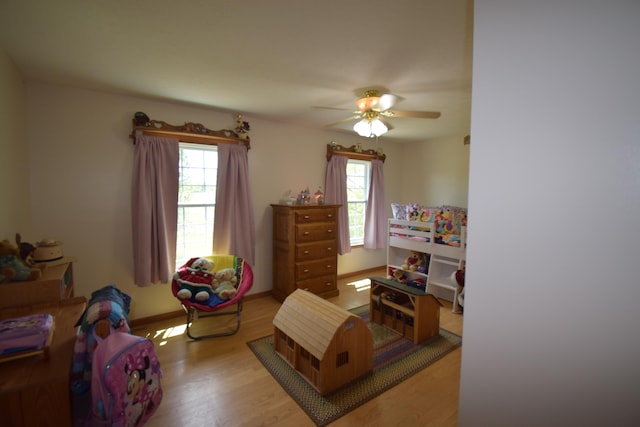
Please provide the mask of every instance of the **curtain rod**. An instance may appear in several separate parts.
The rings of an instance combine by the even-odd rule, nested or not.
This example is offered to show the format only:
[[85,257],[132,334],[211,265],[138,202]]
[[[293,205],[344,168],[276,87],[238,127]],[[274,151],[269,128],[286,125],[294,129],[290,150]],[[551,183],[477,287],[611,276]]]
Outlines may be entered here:
[[243,139],[234,131],[225,129],[221,130],[210,130],[201,124],[189,122],[181,126],[171,125],[163,121],[157,120],[150,120],[144,125],[137,125],[135,118],[133,120],[133,129],[129,137],[133,139],[135,144],[136,134],[141,133],[149,136],[172,137],[181,140],[179,141],[211,145],[224,144],[243,144],[250,150],[250,140],[248,135]]
[[352,145],[348,148],[338,144],[334,141],[333,141],[327,145],[327,162],[331,159],[332,155],[343,155],[353,159],[366,160],[379,159],[384,163],[386,156],[380,148],[378,151],[371,149],[363,149],[361,144]]

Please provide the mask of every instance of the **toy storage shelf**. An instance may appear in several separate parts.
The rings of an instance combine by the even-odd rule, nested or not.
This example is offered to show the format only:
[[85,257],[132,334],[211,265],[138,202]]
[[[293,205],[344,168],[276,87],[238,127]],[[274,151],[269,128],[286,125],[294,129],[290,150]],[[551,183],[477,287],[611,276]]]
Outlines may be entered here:
[[[425,291],[434,296],[452,302],[452,312],[461,312],[458,300],[458,293],[460,289],[453,275],[458,269],[464,268],[466,255],[464,247],[456,247],[439,244],[434,244],[433,223],[425,223],[401,220],[389,219],[388,228],[387,269],[399,269],[403,271],[407,281],[418,280],[423,281],[426,286]],[[402,266],[412,251],[421,252],[426,260],[424,272],[402,270]]]
[[370,300],[370,320],[374,322],[385,326],[396,331],[417,344],[439,334],[439,322],[440,304],[434,296],[415,288],[378,277],[371,277]]
[[0,308],[19,307],[42,303],[55,302],[75,297],[74,296],[73,259],[64,259],[59,263],[50,263],[42,275],[40,279],[32,281],[12,281],[0,283]]

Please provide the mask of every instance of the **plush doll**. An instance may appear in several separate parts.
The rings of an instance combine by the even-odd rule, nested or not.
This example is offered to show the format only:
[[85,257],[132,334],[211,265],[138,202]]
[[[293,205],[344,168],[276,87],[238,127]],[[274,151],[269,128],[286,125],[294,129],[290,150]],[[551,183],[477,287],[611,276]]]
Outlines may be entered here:
[[205,258],[192,258],[173,275],[180,288],[176,294],[179,299],[194,299],[200,302],[207,302],[213,292],[215,281],[213,269],[215,265],[212,261]]
[[214,293],[222,299],[229,299],[234,297],[237,293],[236,284],[237,286],[237,281],[236,272],[234,268],[225,268],[220,270],[215,273],[215,278]]
[[20,253],[18,247],[14,246],[9,240],[2,240],[0,243],[0,282],[9,279],[13,281],[26,281],[39,279],[42,275],[42,271],[40,268],[30,267],[26,265],[20,257]]
[[406,284],[408,279],[408,278],[404,271],[400,269],[394,268],[389,268],[389,274],[387,277],[388,280],[391,280],[402,284]]
[[402,266],[402,269],[408,271],[418,271],[420,267],[424,265],[424,258],[422,253],[415,251],[411,251],[409,256],[406,258],[405,262]]

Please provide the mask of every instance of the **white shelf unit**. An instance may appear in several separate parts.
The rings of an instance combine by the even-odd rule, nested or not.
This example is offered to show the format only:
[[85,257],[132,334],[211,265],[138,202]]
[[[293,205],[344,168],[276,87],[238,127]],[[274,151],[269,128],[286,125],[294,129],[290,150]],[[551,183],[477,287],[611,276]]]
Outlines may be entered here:
[[[425,223],[417,221],[412,221],[389,219],[388,224],[387,269],[391,268],[400,269],[405,272],[408,280],[423,279],[426,284],[426,292],[435,296],[452,302],[452,311],[459,312],[458,295],[460,289],[455,279],[454,273],[464,267],[466,256],[466,226],[461,232],[461,246],[457,247],[434,243],[434,223]],[[427,261],[425,273],[403,270],[402,266],[412,250],[424,254]]]

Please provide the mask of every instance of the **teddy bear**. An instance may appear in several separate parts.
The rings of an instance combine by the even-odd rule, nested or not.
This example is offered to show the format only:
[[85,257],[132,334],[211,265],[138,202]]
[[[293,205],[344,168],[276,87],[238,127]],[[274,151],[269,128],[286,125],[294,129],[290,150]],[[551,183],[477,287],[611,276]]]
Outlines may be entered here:
[[234,297],[237,293],[236,284],[237,286],[237,281],[236,272],[234,268],[225,268],[220,270],[215,273],[215,278],[214,293],[222,299],[229,299]]
[[6,279],[14,281],[27,281],[39,279],[42,275],[42,271],[40,268],[27,266],[20,257],[20,252],[17,246],[14,245],[7,239],[0,241],[0,283]]
[[404,264],[402,265],[402,269],[408,271],[419,271],[420,268],[424,266],[424,257],[422,253],[415,251],[411,251],[409,256],[405,260]]
[[206,258],[192,258],[174,274],[174,278],[179,285],[179,289],[176,294],[179,299],[194,299],[200,302],[207,302],[210,298],[216,283],[213,270],[215,266],[214,262]]
[[387,280],[391,280],[397,282],[397,283],[406,284],[408,279],[408,278],[404,271],[400,269],[391,267],[389,267],[389,271],[387,276]]

